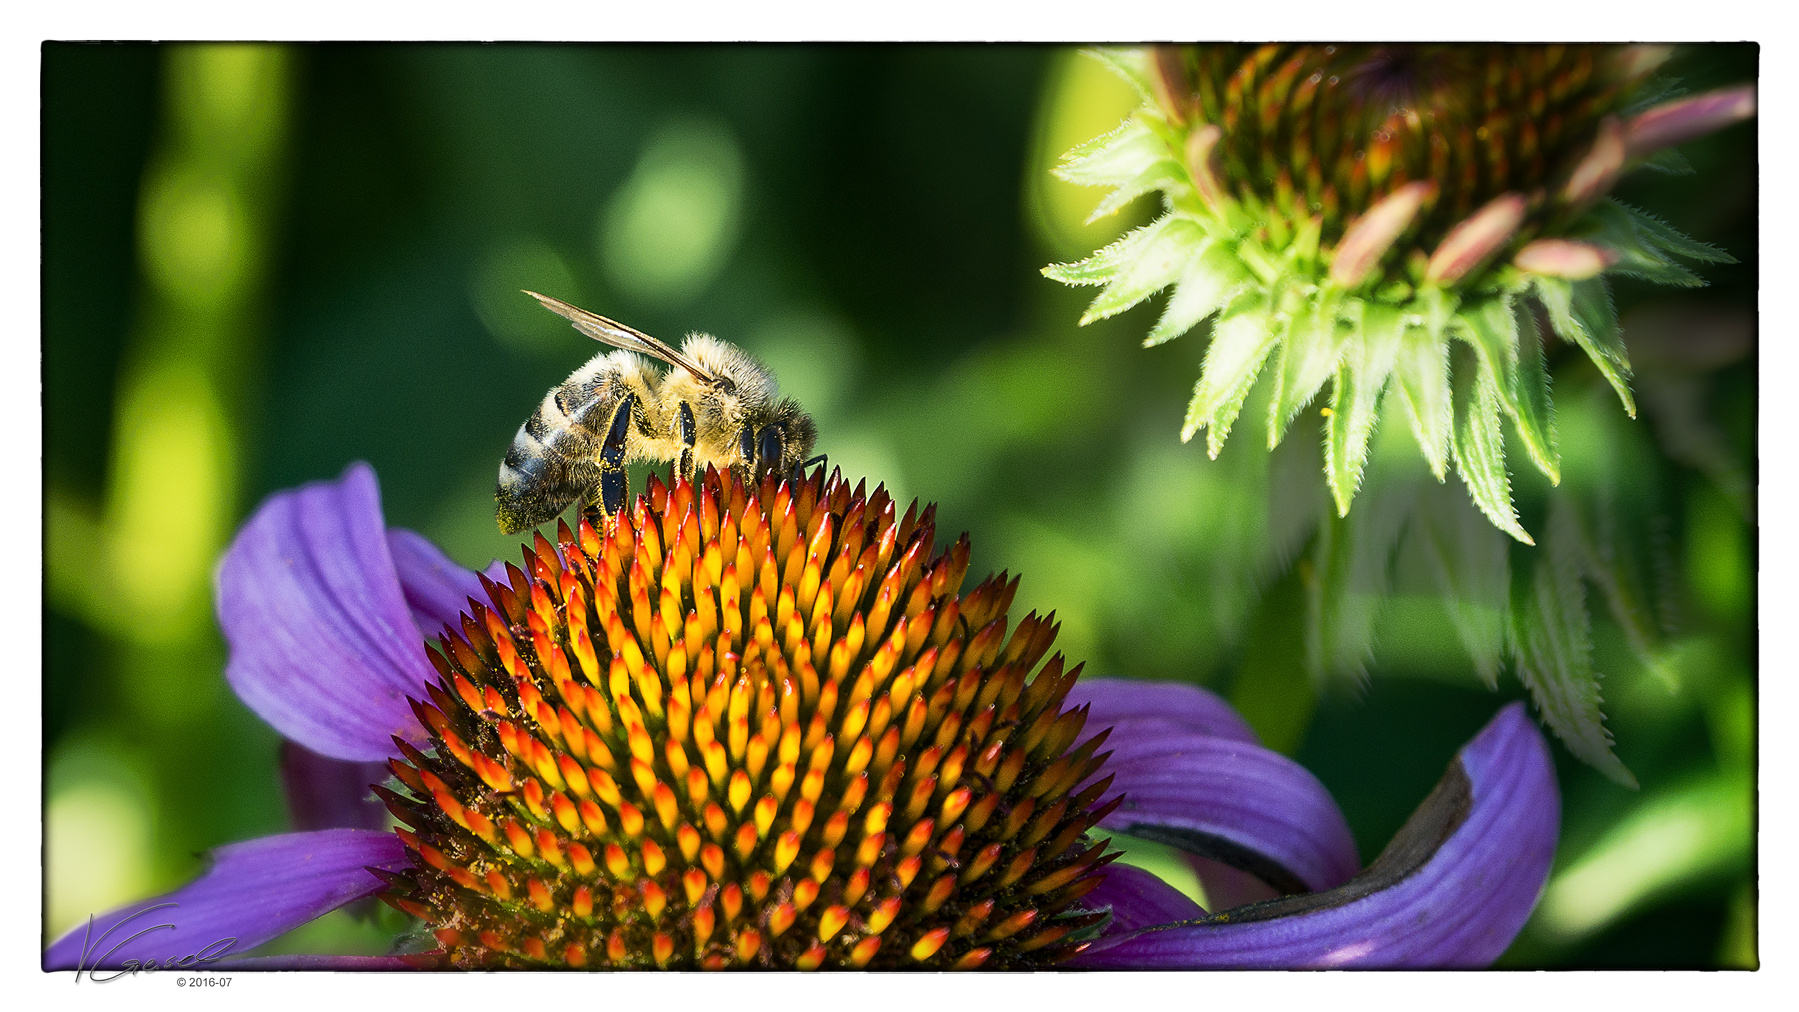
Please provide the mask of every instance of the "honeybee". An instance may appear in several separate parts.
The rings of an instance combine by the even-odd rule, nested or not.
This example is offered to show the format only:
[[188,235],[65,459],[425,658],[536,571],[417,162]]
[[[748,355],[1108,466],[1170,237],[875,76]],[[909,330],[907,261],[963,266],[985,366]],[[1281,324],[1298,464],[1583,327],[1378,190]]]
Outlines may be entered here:
[[[679,474],[692,478],[709,463],[721,470],[732,468],[749,481],[770,473],[784,474],[801,468],[816,439],[816,424],[794,398],[778,398],[778,382],[766,366],[736,346],[705,334],[689,334],[680,351],[640,331],[551,297],[527,291],[545,307],[570,321],[579,332],[620,350],[600,353],[546,394],[535,413],[521,426],[500,465],[495,496],[499,527],[509,535],[552,519],[579,497],[585,508],[610,518],[624,508],[629,496],[626,465],[634,461],[675,462]],[[663,372],[640,355],[668,365]]]

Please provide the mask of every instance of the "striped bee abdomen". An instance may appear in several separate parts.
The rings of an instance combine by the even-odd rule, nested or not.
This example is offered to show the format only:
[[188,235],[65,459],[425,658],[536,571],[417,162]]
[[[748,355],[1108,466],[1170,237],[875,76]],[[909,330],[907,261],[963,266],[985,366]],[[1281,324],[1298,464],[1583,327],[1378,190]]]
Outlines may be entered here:
[[599,432],[611,422],[620,385],[616,383],[587,383],[579,373],[544,397],[543,402],[518,430],[500,465],[496,490],[497,518],[503,531],[511,534],[550,520],[601,481]]

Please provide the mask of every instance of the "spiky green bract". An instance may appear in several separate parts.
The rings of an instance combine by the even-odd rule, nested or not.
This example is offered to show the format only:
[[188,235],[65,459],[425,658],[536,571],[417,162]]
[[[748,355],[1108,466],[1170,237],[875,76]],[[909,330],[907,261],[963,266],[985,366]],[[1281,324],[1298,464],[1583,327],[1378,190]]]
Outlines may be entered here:
[[[1661,627],[1652,604],[1667,605],[1647,585],[1636,557],[1650,539],[1653,518],[1620,517],[1611,505],[1617,492],[1580,481],[1553,488],[1538,480],[1525,497],[1530,515],[1543,525],[1538,549],[1523,548],[1459,493],[1430,479],[1407,448],[1402,430],[1389,430],[1370,447],[1368,501],[1345,517],[1328,508],[1317,517],[1309,545],[1296,558],[1304,593],[1296,641],[1281,650],[1288,663],[1307,672],[1320,684],[1329,677],[1362,678],[1381,644],[1376,631],[1390,624],[1389,608],[1396,599],[1416,603],[1433,597],[1441,606],[1482,684],[1496,689],[1502,670],[1512,670],[1530,694],[1543,718],[1573,754],[1621,784],[1634,787],[1634,777],[1613,752],[1601,705],[1601,672],[1593,660],[1594,610],[1605,612],[1642,669],[1674,687],[1678,678],[1667,667]],[[1578,430],[1591,442],[1597,422],[1591,395],[1579,396]],[[1277,465],[1292,468],[1291,453]]]
[[1072,182],[1111,188],[1095,218],[1155,191],[1164,213],[1083,261],[1045,267],[1047,277],[1072,285],[1102,286],[1080,323],[1111,317],[1166,289],[1171,292],[1144,345],[1160,345],[1211,320],[1211,339],[1180,434],[1185,441],[1205,430],[1208,453],[1216,458],[1257,380],[1273,386],[1265,421],[1268,447],[1278,446],[1293,419],[1330,384],[1323,467],[1339,516],[1346,516],[1363,478],[1370,436],[1385,412],[1398,409],[1439,481],[1452,463],[1482,514],[1518,541],[1532,543],[1513,506],[1502,431],[1510,427],[1537,469],[1558,484],[1561,470],[1539,313],[1557,337],[1583,349],[1634,416],[1629,367],[1604,272],[1678,285],[1704,284],[1674,258],[1731,263],[1727,254],[1682,236],[1657,219],[1604,196],[1621,173],[1644,163],[1678,170],[1678,163],[1630,148],[1655,109],[1630,120],[1665,49],[1637,46],[1210,45],[1094,54],[1136,87],[1144,104],[1116,130],[1068,152],[1057,174]]
[[1611,750],[1612,741],[1600,711],[1599,678],[1591,659],[1591,626],[1582,579],[1587,543],[1565,498],[1551,501],[1545,549],[1535,568],[1523,604],[1514,611],[1519,652],[1518,673],[1537,702],[1541,715],[1574,754],[1621,784],[1635,788],[1637,780]]

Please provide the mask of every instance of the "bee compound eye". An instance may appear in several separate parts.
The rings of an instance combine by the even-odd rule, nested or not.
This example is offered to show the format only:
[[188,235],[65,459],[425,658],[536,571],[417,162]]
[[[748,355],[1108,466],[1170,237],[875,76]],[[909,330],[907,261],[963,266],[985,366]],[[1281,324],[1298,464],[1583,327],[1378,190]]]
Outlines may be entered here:
[[758,435],[758,469],[773,470],[779,468],[782,462],[784,449],[782,436],[778,427],[771,424],[762,428]]

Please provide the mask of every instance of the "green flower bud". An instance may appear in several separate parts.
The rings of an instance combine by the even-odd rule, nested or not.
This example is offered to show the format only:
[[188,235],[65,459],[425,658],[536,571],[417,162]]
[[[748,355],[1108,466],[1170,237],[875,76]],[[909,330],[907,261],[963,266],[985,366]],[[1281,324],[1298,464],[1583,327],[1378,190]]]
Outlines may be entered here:
[[1216,457],[1259,376],[1272,375],[1266,432],[1272,450],[1296,415],[1330,382],[1323,467],[1340,515],[1347,515],[1382,408],[1398,407],[1439,482],[1452,462],[1479,507],[1498,528],[1529,544],[1512,503],[1500,419],[1508,418],[1536,467],[1559,484],[1560,466],[1538,310],[1560,338],[1584,349],[1634,417],[1629,365],[1605,278],[1618,273],[1681,286],[1704,283],[1674,259],[1734,263],[1733,259],[1606,195],[1624,173],[1667,156],[1664,148],[1753,114],[1753,89],[1743,87],[1654,106],[1647,79],[1668,56],[1667,47],[1604,45],[1194,45],[1098,54],[1138,89],[1144,105],[1115,131],[1069,152],[1057,174],[1073,182],[1112,187],[1094,215],[1110,214],[1142,194],[1160,192],[1165,213],[1082,262],[1045,267],[1045,275],[1071,285],[1104,285],[1081,323],[1112,316],[1167,288],[1171,294],[1145,345],[1160,344],[1212,319],[1212,337],[1181,433],[1184,441],[1205,430],[1209,453]]

